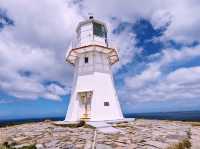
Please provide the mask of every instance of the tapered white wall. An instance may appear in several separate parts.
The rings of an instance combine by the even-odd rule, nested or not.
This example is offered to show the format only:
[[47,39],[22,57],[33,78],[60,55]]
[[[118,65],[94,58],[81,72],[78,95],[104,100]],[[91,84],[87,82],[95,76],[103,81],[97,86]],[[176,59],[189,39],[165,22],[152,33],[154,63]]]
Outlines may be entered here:
[[[72,92],[68,109],[66,116],[65,121],[75,121],[80,120],[80,108],[78,92],[89,91],[93,91],[93,95],[91,101],[91,117],[90,121],[96,121],[109,120],[122,119],[123,117],[116,91],[114,85],[114,83],[112,75],[112,71],[111,71],[109,62],[106,54],[99,52],[92,51],[90,52],[81,54],[77,60],[75,66],[75,72],[73,85]],[[109,106],[104,106],[104,102],[109,102]],[[85,57],[88,57],[88,63],[84,62]]]

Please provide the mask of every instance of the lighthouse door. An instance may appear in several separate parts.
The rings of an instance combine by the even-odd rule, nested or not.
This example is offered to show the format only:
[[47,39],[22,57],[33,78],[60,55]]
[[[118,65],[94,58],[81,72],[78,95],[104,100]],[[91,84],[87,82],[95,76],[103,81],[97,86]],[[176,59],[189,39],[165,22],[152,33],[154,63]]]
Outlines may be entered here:
[[78,93],[79,95],[80,111],[80,120],[88,121],[90,119],[91,107],[91,101],[93,92],[91,91],[88,91],[84,92],[80,92]]

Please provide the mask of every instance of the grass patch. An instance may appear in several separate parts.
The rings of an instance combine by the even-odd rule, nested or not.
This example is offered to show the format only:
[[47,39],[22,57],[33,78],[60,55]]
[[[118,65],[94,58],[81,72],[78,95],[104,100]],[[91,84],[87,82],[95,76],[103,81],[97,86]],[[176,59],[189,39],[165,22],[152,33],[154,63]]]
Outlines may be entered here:
[[60,124],[53,123],[53,125],[64,127],[75,128],[82,127],[89,128],[89,127],[86,123],[85,121],[79,121],[78,123],[74,123],[64,124],[60,123]]
[[187,122],[183,122],[192,126],[200,126],[200,122],[196,121],[190,121],[192,122],[185,121]]
[[10,149],[6,147],[7,146],[1,145],[0,144],[0,149]]
[[96,128],[90,125],[86,124],[82,127],[87,128],[94,129]]
[[116,124],[118,125],[115,125],[115,127],[124,128],[130,127],[126,125],[128,124]]
[[[16,148],[11,145],[10,146],[7,142],[5,143],[1,145],[0,144],[0,149],[16,149]],[[30,144],[32,145],[29,145],[18,148],[17,149],[37,149],[35,144]]]
[[191,148],[191,144],[189,140],[187,139],[185,139],[180,142],[176,144],[172,145],[166,149],[190,149]]
[[35,145],[28,145],[30,146],[25,146],[19,149],[37,149]]
[[200,122],[191,122],[190,124],[193,126],[200,126]]
[[63,123],[64,124],[60,123],[61,124],[57,123],[52,123],[53,125],[63,127],[76,128],[80,127],[87,128],[95,129],[96,128],[92,126],[87,124],[85,121],[80,121],[76,123],[71,123],[67,124]]

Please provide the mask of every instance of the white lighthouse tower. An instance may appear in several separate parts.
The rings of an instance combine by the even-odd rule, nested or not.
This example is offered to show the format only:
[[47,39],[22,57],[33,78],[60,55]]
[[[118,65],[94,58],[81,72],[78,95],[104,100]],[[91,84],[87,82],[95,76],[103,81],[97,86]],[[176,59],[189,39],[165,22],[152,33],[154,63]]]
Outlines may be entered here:
[[123,115],[120,106],[115,88],[112,74],[111,67],[114,64],[119,60],[117,50],[109,45],[107,38],[107,29],[106,25],[102,22],[95,19],[91,16],[87,21],[80,22],[76,30],[77,35],[76,37],[76,41],[72,42],[71,46],[66,55],[66,61],[73,65],[75,68],[74,78],[71,96],[66,116],[64,121],[77,121],[81,120],[88,121],[95,121],[114,120],[123,119]]

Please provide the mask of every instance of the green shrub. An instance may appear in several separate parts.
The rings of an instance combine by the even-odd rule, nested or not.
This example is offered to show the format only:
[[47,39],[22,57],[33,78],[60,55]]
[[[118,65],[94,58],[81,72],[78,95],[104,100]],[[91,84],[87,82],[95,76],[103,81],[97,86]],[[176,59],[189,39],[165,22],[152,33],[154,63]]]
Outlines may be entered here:
[[190,149],[191,148],[191,144],[189,140],[187,139],[185,139],[183,140],[177,144],[172,145],[166,149]]
[[[6,142],[4,144],[0,145],[0,149],[16,149],[10,145]],[[36,149],[36,148],[35,144],[31,144],[33,145],[24,146],[20,148],[17,149]]]

